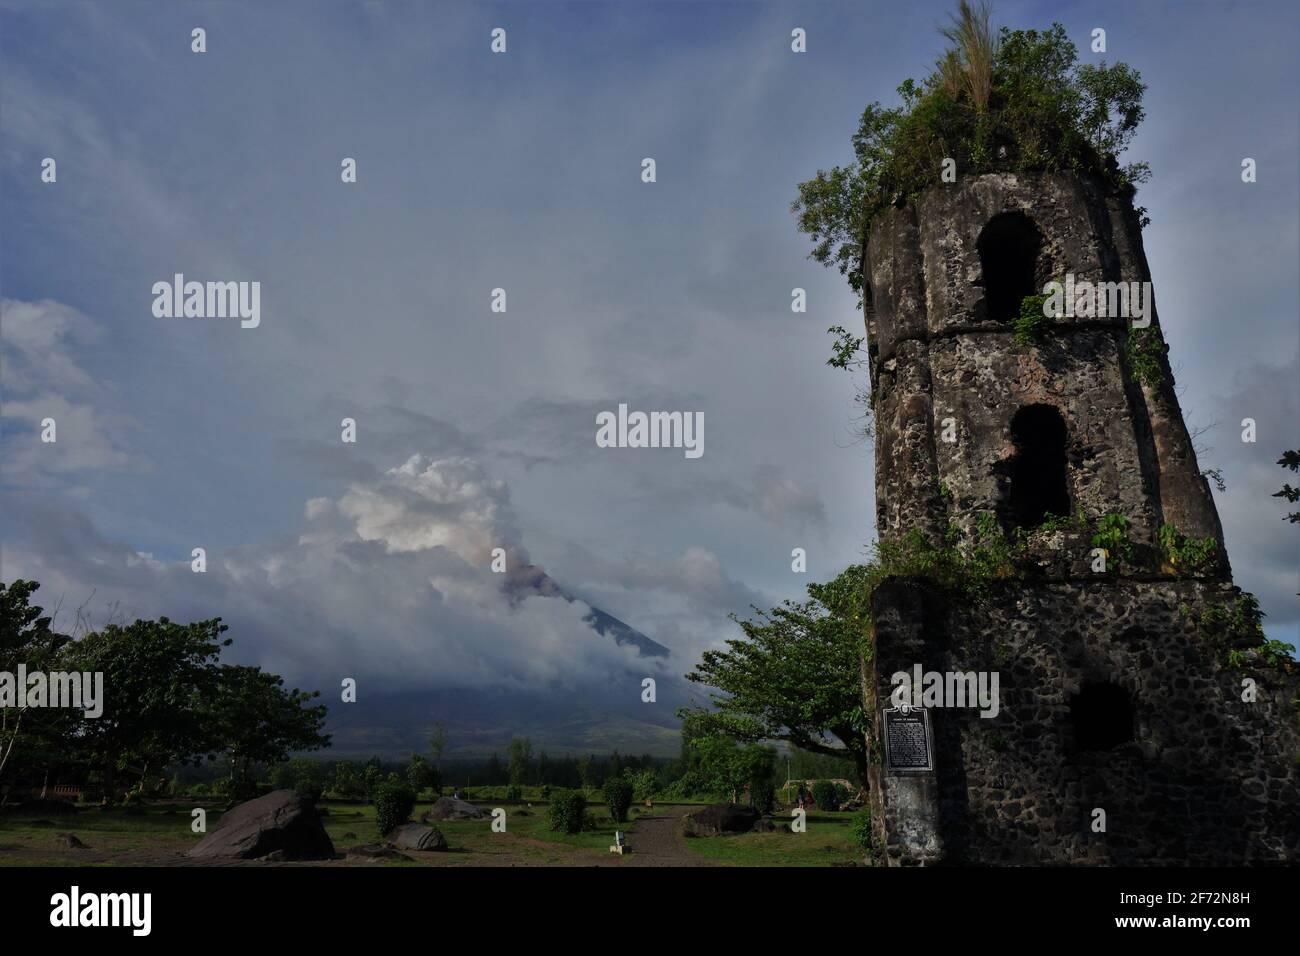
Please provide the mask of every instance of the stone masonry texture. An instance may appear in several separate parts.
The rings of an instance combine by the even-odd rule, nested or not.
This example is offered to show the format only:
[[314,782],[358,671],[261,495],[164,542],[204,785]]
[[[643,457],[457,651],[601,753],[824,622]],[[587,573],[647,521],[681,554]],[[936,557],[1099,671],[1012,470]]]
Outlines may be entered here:
[[[1209,608],[1233,608],[1241,595],[1233,584],[1217,513],[1182,418],[1167,357],[1158,353],[1159,381],[1141,383],[1131,367],[1127,318],[1059,318],[1032,344],[1017,342],[1007,319],[990,315],[979,237],[1002,214],[1020,214],[1035,230],[1034,291],[1070,272],[1077,282],[1150,281],[1133,195],[1082,175],[993,173],[937,186],[874,217],[864,254],[865,312],[876,438],[877,527],[883,541],[916,531],[935,544],[955,527],[969,536],[984,513],[1012,532],[1013,418],[1025,406],[1048,405],[1063,420],[1065,490],[1072,514],[1094,521],[1106,514],[1123,515],[1138,558],[1158,555],[1160,525],[1216,543],[1215,558],[1193,573],[1139,558],[1095,573],[1089,534],[1074,529],[1033,537],[1028,572],[996,583],[982,602],[956,601],[925,580],[889,579],[873,594],[874,652],[864,667],[864,704],[874,720],[868,737],[876,754],[894,671],[997,671],[1002,710],[990,720],[974,709],[932,708],[935,773],[900,777],[873,762],[873,821],[888,864],[1122,865],[1288,863],[1300,856],[1300,685],[1294,667],[1266,666],[1239,634],[1206,633],[1197,623]],[[1105,749],[1084,748],[1076,702],[1085,685],[1106,685],[1131,706],[1132,738]],[[1257,686],[1257,700],[1242,701],[1245,680]],[[1106,813],[1104,833],[1091,825],[1098,807]]]

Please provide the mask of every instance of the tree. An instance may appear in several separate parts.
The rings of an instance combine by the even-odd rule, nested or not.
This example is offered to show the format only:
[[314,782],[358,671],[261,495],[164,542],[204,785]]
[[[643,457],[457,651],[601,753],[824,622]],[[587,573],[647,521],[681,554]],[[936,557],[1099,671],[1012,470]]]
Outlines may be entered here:
[[860,657],[869,651],[868,567],[855,564],[829,583],[808,585],[809,601],[797,603],[789,601],[748,621],[737,620],[745,636],[727,641],[727,651],[706,651],[688,680],[716,689],[710,696],[714,710],[696,709],[678,713],[693,722],[701,735],[717,733],[740,741],[785,740],[805,750],[853,761],[860,782],[866,786],[868,763],[860,672]]
[[383,782],[383,774],[376,758],[372,758],[365,766],[362,772],[362,784],[364,796],[368,801],[372,800],[377,789]]
[[851,141],[854,158],[848,165],[833,167],[800,184],[791,208],[799,229],[813,239],[812,260],[838,268],[859,296],[865,291],[860,266],[871,218],[897,200],[912,197],[939,179],[945,159],[953,159],[962,176],[1008,168],[1015,171],[1074,169],[1090,171],[1120,186],[1141,184],[1151,174],[1145,162],[1120,167],[1114,158],[1126,149],[1143,117],[1142,99],[1145,89],[1137,72],[1122,64],[1076,64],[1077,51],[1059,22],[1046,30],[990,30],[987,6],[975,7],[962,0],[951,25],[941,30],[950,43],[933,70],[920,84],[908,78],[897,89],[902,104],[888,109],[876,101],[865,107]]
[[584,796],[589,792],[592,787],[593,779],[593,756],[589,754],[577,759],[577,770]]
[[532,760],[533,754],[530,738],[511,738],[508,750],[508,782],[513,786],[522,786]]
[[770,786],[774,775],[775,759],[774,749],[756,744],[739,745],[735,740],[721,734],[710,734],[693,738],[692,745],[700,755],[700,766],[710,791],[729,793],[731,803],[739,803],[742,792],[749,788],[752,794]]
[[649,766],[639,770],[628,768],[624,770],[624,775],[632,785],[635,799],[641,801],[652,798],[657,788],[657,776],[655,770]]
[[325,785],[324,769],[318,761],[303,757],[296,757],[284,763],[279,763],[271,773],[271,784],[278,789],[291,789],[314,800],[318,800],[322,795]]
[[417,795],[427,789],[441,791],[441,777],[439,771],[418,754],[412,754],[406,770],[406,778],[407,782]]
[[444,724],[438,720],[429,732],[428,739],[429,750],[434,766],[440,768],[440,761],[446,747],[447,735]]
[[[1300,450],[1288,450],[1283,453],[1277,464],[1294,472],[1300,471]],[[1293,504],[1300,500],[1300,489],[1290,486],[1289,482],[1284,482],[1283,488],[1271,496],[1280,497]],[[1285,517],[1290,523],[1300,523],[1300,511],[1288,513]]]
[[[30,671],[49,671],[71,640],[70,636],[52,631],[52,617],[44,616],[42,607],[30,604],[30,597],[41,587],[37,582],[18,579],[8,586],[0,582],[0,670],[16,676],[20,663]],[[11,773],[19,760],[15,755],[19,740],[23,739],[27,750],[33,753],[49,751],[50,746],[67,737],[71,720],[76,716],[66,709],[18,707],[16,699],[13,706],[0,705],[0,781],[5,779],[6,768]]]
[[163,617],[156,620],[138,620],[127,626],[112,624],[89,634],[64,649],[69,669],[102,673],[107,700],[100,718],[81,721],[75,745],[89,763],[102,769],[106,801],[114,798],[116,773],[124,770],[134,775],[137,789],[143,791],[147,776],[171,764],[196,762],[222,739],[217,728],[224,715],[215,705],[218,685],[217,660],[222,649],[232,642],[221,637],[226,628],[219,618],[182,625]]
[[365,783],[353,764],[349,761],[341,761],[336,764],[332,789],[336,794],[345,799],[354,799],[364,796],[366,791]]
[[308,702],[320,696],[319,691],[285,690],[283,678],[251,666],[224,665],[219,669],[215,702],[211,714],[216,740],[215,750],[224,753],[229,763],[230,792],[233,797],[249,795],[252,768],[258,764],[285,761],[290,752],[318,749],[329,745],[330,737],[321,733],[327,711],[324,705],[307,706]]

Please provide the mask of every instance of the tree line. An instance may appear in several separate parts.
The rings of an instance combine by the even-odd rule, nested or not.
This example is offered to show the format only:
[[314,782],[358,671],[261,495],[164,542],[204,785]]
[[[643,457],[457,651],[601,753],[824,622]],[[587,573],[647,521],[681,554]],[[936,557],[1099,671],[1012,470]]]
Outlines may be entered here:
[[32,790],[44,794],[52,783],[74,784],[110,802],[152,794],[164,786],[168,769],[207,761],[222,766],[228,794],[234,799],[253,793],[257,768],[286,760],[289,754],[329,746],[330,737],[322,732],[327,707],[310,703],[320,694],[286,687],[282,678],[257,667],[222,663],[220,653],[232,643],[220,618],[180,625],[164,617],[65,633],[55,628],[54,618],[32,600],[40,584],[22,579],[0,586],[0,672],[60,672],[103,673],[103,715],[92,719],[68,707],[0,706],[0,802]]

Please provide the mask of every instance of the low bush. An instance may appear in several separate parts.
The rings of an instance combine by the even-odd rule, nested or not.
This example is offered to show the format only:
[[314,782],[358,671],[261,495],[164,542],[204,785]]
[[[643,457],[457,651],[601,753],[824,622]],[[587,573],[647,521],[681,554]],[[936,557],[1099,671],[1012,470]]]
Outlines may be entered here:
[[761,814],[768,815],[772,813],[776,799],[776,790],[771,780],[764,780],[750,784],[750,802],[754,809]]
[[864,807],[853,814],[850,824],[851,833],[855,844],[863,850],[870,850],[873,842],[873,834],[871,826],[871,812],[869,807]]
[[628,813],[634,794],[634,787],[632,782],[625,777],[610,777],[604,784],[602,790],[604,800],[614,821],[618,823],[626,822]]
[[817,780],[812,787],[812,796],[817,809],[825,811],[834,811],[838,809],[839,802],[836,785],[831,780]]
[[375,808],[377,828],[382,835],[386,835],[398,826],[408,821],[415,807],[416,797],[414,792],[407,784],[388,782],[377,786],[372,793],[373,801]]
[[582,832],[586,802],[582,792],[573,790],[556,791],[552,796],[549,807],[549,828],[554,831],[574,834]]

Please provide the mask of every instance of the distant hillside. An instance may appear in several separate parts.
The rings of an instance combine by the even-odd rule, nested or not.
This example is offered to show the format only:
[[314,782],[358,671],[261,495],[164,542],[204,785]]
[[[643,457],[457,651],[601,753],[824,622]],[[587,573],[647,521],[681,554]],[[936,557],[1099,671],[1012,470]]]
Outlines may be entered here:
[[494,752],[502,755],[512,736],[529,737],[535,751],[556,755],[611,752],[675,756],[679,753],[679,724],[673,712],[686,701],[686,688],[679,681],[660,681],[656,704],[640,702],[640,677],[630,674],[622,687],[592,689],[591,693],[526,693],[471,689],[408,693],[372,698],[363,704],[331,705],[326,730],[333,735],[333,745],[323,754],[331,758],[362,758],[373,756],[396,759],[427,750],[428,730],[439,721],[447,731],[446,757],[485,757]]

